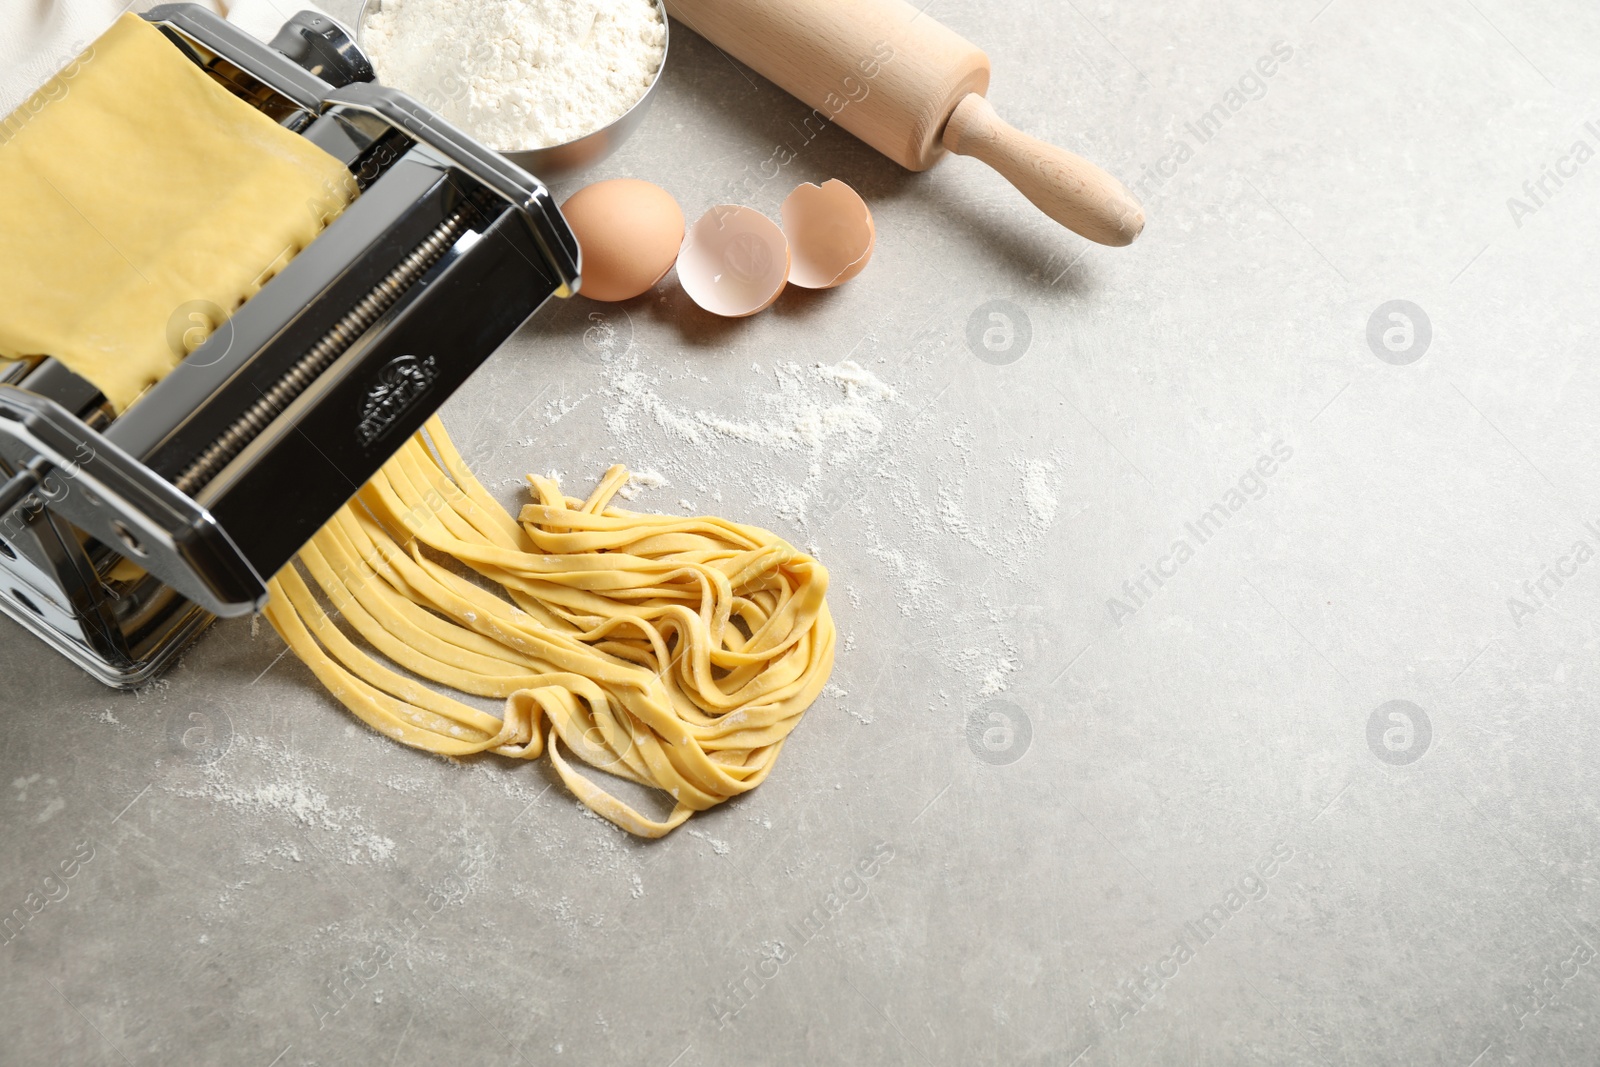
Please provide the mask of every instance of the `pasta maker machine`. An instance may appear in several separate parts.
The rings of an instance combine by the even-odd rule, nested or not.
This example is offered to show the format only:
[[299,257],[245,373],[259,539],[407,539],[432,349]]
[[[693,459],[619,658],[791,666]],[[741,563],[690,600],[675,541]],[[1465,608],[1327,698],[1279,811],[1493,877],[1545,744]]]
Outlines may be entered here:
[[118,417],[94,386],[48,355],[0,369],[0,609],[107,685],[131,689],[160,672],[215,618],[250,615],[266,604],[266,579],[278,571],[480,364],[552,295],[570,296],[580,283],[578,245],[543,183],[398,92],[375,84],[371,66],[339,25],[309,11],[294,16],[269,46],[196,4],[158,6],[143,16],[228,91],[344,162],[361,192],[314,240],[166,376]]

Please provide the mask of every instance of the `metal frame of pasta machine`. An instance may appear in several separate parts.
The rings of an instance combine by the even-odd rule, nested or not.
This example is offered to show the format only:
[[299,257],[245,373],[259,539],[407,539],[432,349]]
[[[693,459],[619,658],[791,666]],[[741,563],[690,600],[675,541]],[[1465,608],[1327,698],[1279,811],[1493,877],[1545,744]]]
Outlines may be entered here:
[[336,23],[307,11],[294,16],[268,46],[195,4],[168,4],[144,15],[184,54],[231,92],[343,161],[361,190],[349,207],[169,374],[117,418],[96,388],[48,355],[16,363],[0,373],[0,609],[111,687],[136,687],[168,665],[213,618],[251,614],[266,602],[265,578],[276,572],[497,347],[552,295],[570,296],[579,286],[579,247],[543,184],[408,98],[372,82],[372,67]]

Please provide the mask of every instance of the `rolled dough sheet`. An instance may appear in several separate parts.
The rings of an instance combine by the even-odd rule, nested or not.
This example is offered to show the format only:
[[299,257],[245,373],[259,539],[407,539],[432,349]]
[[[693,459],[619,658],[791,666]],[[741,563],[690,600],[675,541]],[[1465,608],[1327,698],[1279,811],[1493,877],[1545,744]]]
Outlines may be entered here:
[[143,18],[126,13],[79,57],[0,124],[0,359],[50,354],[99,387],[119,413],[166,373],[321,231],[355,196],[354,180],[338,160],[225,91]]

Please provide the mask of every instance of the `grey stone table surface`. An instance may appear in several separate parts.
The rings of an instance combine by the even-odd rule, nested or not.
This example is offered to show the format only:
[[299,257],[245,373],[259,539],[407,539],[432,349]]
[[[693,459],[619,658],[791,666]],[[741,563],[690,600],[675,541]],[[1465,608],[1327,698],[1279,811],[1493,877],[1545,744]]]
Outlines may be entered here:
[[1138,187],[1151,221],[1134,247],[1103,250],[1054,227],[990,170],[960,158],[913,176],[835,128],[806,132],[806,109],[681,29],[656,109],[630,143],[586,177],[641,176],[669,188],[691,218],[724,201],[773,212],[798,181],[842,177],[871,202],[879,243],[867,272],[830,294],[791,293],[749,321],[711,320],[669,279],[630,304],[552,306],[516,335],[444,410],[465,453],[509,504],[525,472],[554,470],[584,492],[613,460],[662,475],[632,506],[715,513],[769,526],[827,563],[842,640],[834,678],[761,788],[657,842],[635,841],[581,809],[543,763],[444,762],[361,728],[263,626],[218,624],[169,675],[134,695],[103,690],[9,624],[0,625],[0,917],[0,1062],[23,1064],[707,1064],[1594,1063],[1600,1056],[1600,800],[1596,605],[1600,605],[1597,324],[1600,320],[1600,8],[1575,2],[1314,0],[1125,4],[937,0],[929,10],[993,56],[992,100],[1016,125],[1102,162]]

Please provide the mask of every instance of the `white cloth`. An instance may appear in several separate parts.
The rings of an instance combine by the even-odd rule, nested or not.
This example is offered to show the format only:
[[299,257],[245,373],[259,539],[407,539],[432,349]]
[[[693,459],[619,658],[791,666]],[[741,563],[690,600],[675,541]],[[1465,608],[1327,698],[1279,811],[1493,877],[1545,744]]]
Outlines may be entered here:
[[[0,116],[8,115],[32,93],[82,51],[125,11],[144,11],[162,0],[0,0]],[[258,38],[269,41],[287,19],[300,10],[311,10],[327,15],[318,5],[302,0],[236,0],[232,3],[198,0]]]
[[106,29],[128,5],[122,0],[4,0],[0,5],[0,115],[8,115],[46,81],[64,67]]

